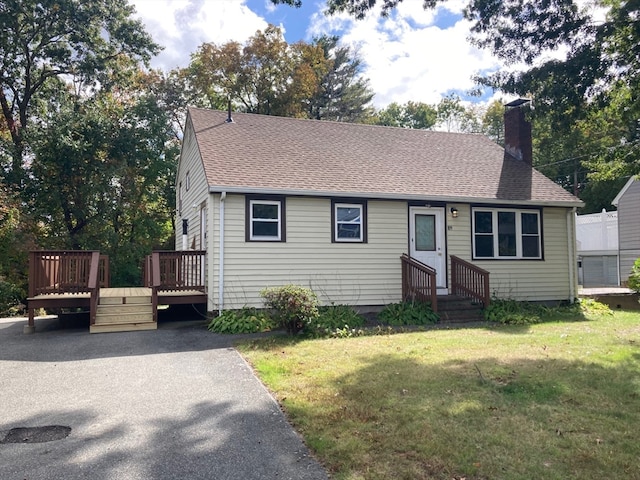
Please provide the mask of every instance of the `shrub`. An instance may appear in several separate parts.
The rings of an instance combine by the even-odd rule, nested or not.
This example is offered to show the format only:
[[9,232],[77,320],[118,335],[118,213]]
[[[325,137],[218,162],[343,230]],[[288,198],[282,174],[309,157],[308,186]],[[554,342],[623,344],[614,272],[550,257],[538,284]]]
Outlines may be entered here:
[[637,293],[640,293],[640,258],[635,260],[635,261],[630,273],[628,281],[628,287]]
[[511,299],[503,299],[493,298],[488,307],[484,309],[484,317],[488,321],[514,325],[522,325],[538,323],[541,321],[540,317],[544,312],[545,307],[539,306],[526,302],[522,302]]
[[337,329],[346,330],[351,330],[355,328],[364,325],[365,319],[354,310],[351,306],[345,305],[339,305],[333,304],[319,307],[319,316],[307,325],[307,330],[311,335],[320,337],[332,335]]
[[4,280],[0,276],[0,316],[9,315],[9,316],[17,314],[21,310],[20,301],[24,296],[24,292],[16,285]]
[[384,307],[382,311],[378,314],[378,319],[384,323],[394,326],[409,325],[423,325],[435,323],[439,320],[438,314],[434,312],[429,304],[420,302],[402,302],[400,303],[390,304]]
[[578,300],[577,305],[581,314],[604,315],[613,315],[613,312],[609,306],[603,303],[597,301],[593,299],[583,298]]
[[301,286],[293,285],[286,285],[279,287],[264,288],[260,293],[264,300],[266,307],[272,310],[274,318],[280,325],[286,328],[288,334],[292,335],[298,333],[307,325],[319,316],[317,296],[312,290]]
[[245,307],[240,310],[228,310],[224,311],[218,316],[212,319],[208,326],[208,330],[213,332],[229,334],[252,333],[266,331],[270,330],[273,326],[273,322],[267,312],[261,311],[254,308]]

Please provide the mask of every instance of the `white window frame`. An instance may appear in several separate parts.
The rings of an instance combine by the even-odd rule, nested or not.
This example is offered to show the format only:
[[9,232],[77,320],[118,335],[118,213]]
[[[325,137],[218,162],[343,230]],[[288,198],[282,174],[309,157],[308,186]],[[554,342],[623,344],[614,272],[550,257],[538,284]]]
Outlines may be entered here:
[[[282,237],[282,202],[278,200],[269,200],[253,199],[249,201],[249,227],[250,231],[249,238],[252,241],[269,241],[280,242]],[[253,205],[276,205],[278,209],[278,219],[262,219],[253,217]],[[253,234],[254,226],[254,221],[257,221],[271,223],[277,223],[277,236],[255,235]]]
[[[363,203],[338,203],[337,201],[334,205],[334,242],[339,243],[345,242],[356,243],[364,243],[364,230],[365,226],[364,219],[365,211]],[[360,211],[359,222],[338,222],[338,208],[358,208]],[[345,238],[339,237],[339,224],[345,224],[358,225],[360,226],[359,233],[360,233],[359,237]]]
[[[473,207],[472,210],[472,258],[475,260],[491,260],[495,259],[506,260],[540,260],[543,258],[542,245],[542,225],[541,220],[542,214],[541,210],[533,209],[499,208]],[[515,213],[516,256],[499,255],[498,214],[504,212]],[[492,257],[476,256],[476,239],[477,235],[484,236],[492,235],[493,239],[493,251],[494,255]],[[476,233],[475,216],[476,212],[492,213],[492,234]],[[522,214],[533,214],[537,216],[537,235],[522,233]],[[534,237],[538,237],[538,256],[533,257],[529,256],[523,256],[523,237]]]

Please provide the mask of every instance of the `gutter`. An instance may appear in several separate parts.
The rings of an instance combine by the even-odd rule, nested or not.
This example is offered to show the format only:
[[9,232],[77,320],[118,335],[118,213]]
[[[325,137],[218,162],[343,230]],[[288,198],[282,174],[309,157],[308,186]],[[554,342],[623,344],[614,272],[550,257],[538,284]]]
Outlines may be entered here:
[[220,221],[219,236],[219,267],[218,290],[218,315],[222,313],[224,305],[224,238],[225,232],[224,228],[225,224],[225,207],[226,191],[221,192],[219,208]]
[[568,233],[567,237],[568,241],[569,273],[570,302],[573,303],[578,296],[576,289],[576,270],[577,266],[575,229],[576,207],[574,207],[570,210],[567,210],[567,225]]
[[236,187],[209,185],[209,193],[216,193],[278,195],[298,196],[307,197],[328,197],[351,198],[363,198],[385,200],[431,202],[456,203],[465,203],[479,205],[499,205],[561,207],[567,208],[584,206],[584,202],[577,200],[558,201],[548,200],[543,201],[527,200],[510,200],[494,198],[464,197],[457,196],[417,194],[386,193],[376,192],[353,192],[295,189],[279,189],[236,186]]

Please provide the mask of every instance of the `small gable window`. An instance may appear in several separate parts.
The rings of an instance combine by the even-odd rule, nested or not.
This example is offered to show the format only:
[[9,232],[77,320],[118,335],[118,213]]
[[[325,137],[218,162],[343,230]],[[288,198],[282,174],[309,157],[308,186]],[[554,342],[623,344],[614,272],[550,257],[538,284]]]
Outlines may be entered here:
[[332,203],[332,242],[346,242],[367,243],[367,234],[366,229],[367,225],[366,218],[367,215],[366,202],[354,202],[344,203],[334,200]]
[[246,241],[266,241],[281,242],[285,241],[284,226],[284,198],[273,199],[253,198],[247,197],[246,212],[247,223],[246,230]]
[[473,259],[542,259],[540,211],[536,210],[474,208],[473,213]]

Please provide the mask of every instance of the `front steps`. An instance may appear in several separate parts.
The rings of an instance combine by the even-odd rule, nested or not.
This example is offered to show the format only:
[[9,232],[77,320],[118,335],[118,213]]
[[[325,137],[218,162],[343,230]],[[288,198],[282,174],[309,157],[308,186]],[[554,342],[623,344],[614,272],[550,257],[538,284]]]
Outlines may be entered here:
[[438,313],[440,316],[440,323],[462,323],[481,322],[485,321],[482,310],[483,308],[481,304],[475,303],[468,298],[450,295],[438,296]]
[[154,322],[154,316],[152,300],[152,291],[148,288],[136,288],[108,288],[100,289],[100,295],[96,315],[95,324],[90,325],[90,333],[122,332],[126,331],[149,330],[157,330],[157,322]]

